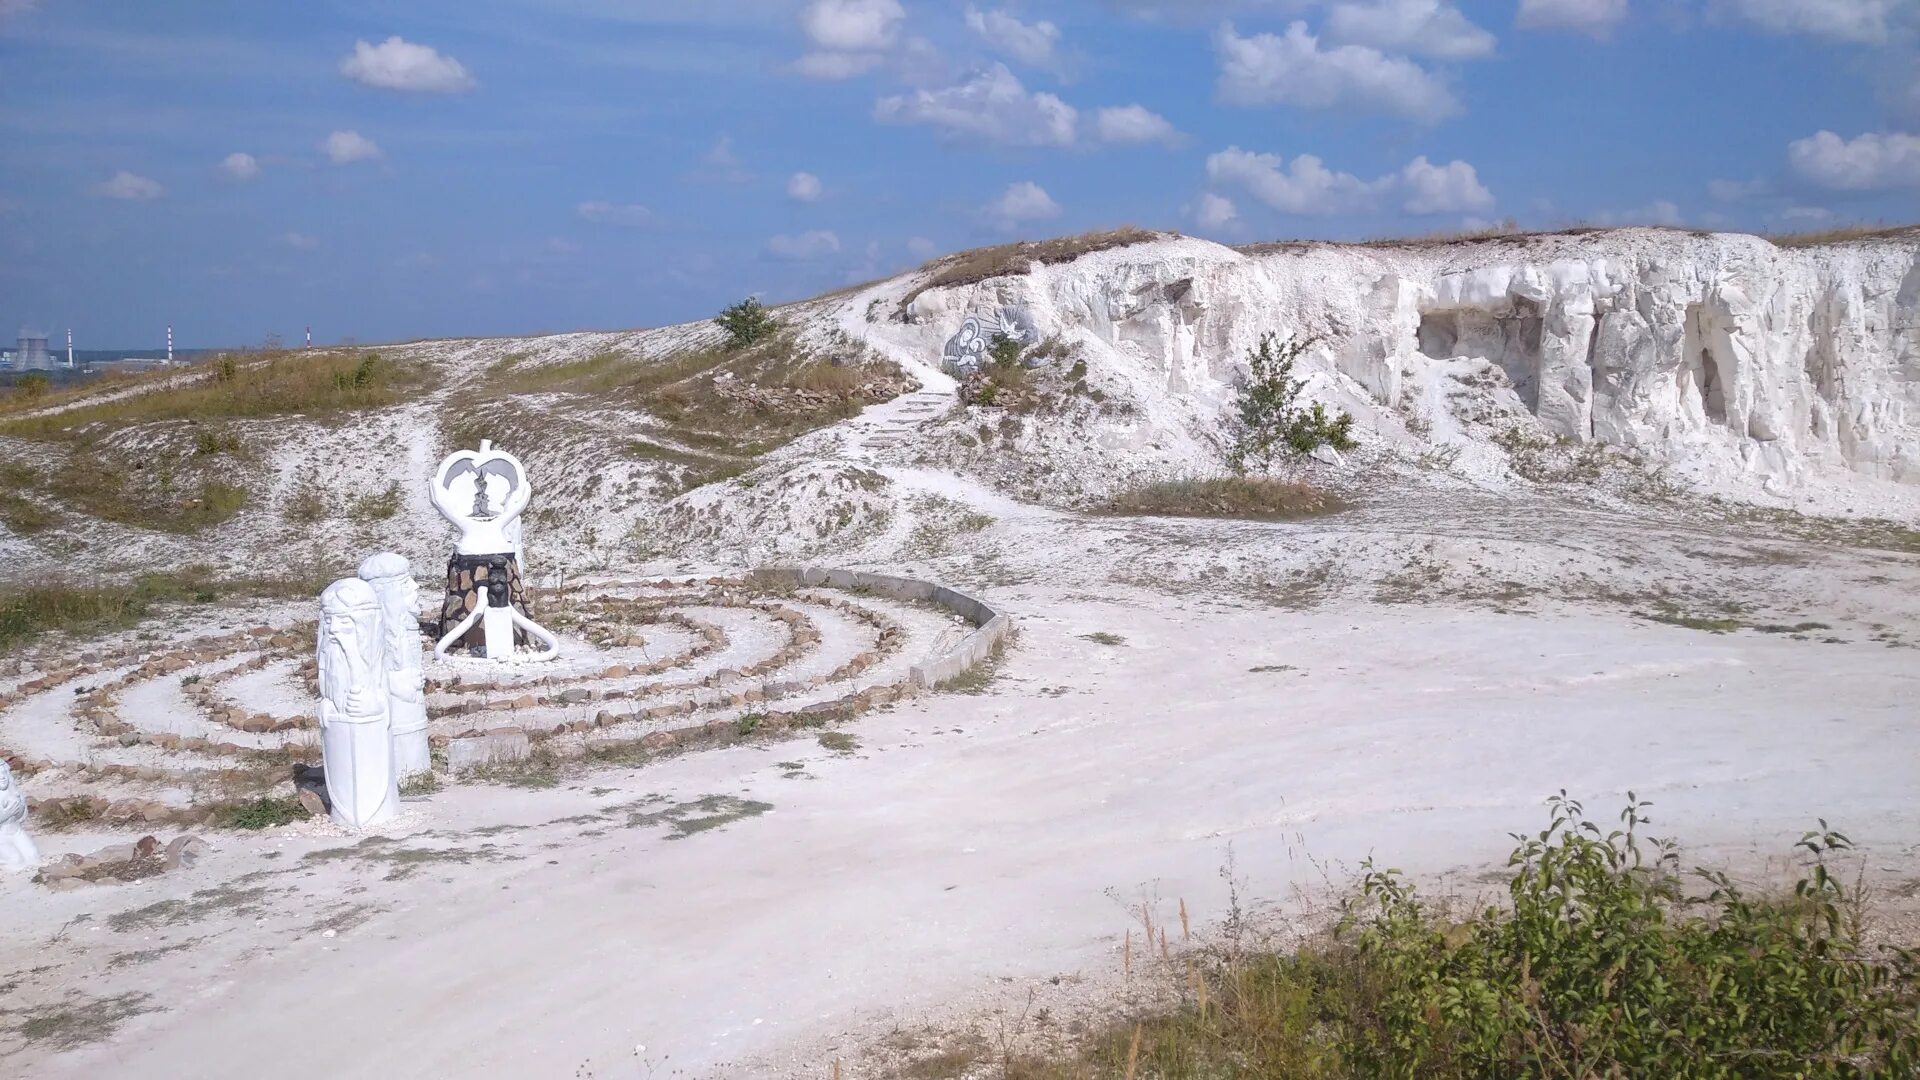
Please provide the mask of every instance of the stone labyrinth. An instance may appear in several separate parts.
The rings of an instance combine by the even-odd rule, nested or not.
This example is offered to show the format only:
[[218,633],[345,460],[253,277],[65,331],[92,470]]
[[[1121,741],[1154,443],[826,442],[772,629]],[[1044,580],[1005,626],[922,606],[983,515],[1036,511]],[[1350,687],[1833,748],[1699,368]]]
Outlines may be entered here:
[[[1006,619],[959,593],[904,579],[809,570],[743,577],[590,583],[539,594],[539,616],[561,636],[561,655],[545,663],[501,666],[478,660],[426,657],[427,699],[436,777],[457,782],[473,748],[520,744],[539,760],[644,755],[836,721],[931,688],[984,656],[1006,631]],[[311,615],[177,640],[115,639],[93,651],[70,645],[30,653],[0,674],[0,753],[11,759],[42,825],[72,822],[208,824],[230,806],[268,794],[287,795],[293,764],[319,762],[314,654],[316,626]],[[831,577],[846,589],[810,584]]]

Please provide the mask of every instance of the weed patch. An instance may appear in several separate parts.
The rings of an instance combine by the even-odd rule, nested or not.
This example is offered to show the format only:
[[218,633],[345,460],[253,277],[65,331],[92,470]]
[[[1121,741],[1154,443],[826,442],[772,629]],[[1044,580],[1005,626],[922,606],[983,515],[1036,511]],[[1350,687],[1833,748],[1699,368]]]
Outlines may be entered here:
[[1333,494],[1308,483],[1261,476],[1232,476],[1201,479],[1180,479],[1150,482],[1120,491],[1095,508],[1097,513],[1131,516],[1208,517],[1260,520],[1285,520],[1339,512],[1348,508],[1348,504]]

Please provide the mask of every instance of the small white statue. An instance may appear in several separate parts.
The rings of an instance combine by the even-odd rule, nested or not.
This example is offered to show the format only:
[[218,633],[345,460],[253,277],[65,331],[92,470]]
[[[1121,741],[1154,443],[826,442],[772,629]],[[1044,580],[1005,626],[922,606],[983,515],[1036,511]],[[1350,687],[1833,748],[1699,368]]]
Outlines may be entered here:
[[357,575],[373,587],[381,606],[386,674],[395,770],[400,779],[431,770],[422,664],[423,649],[418,626],[419,589],[406,558],[396,553],[386,552],[373,555],[361,563]]
[[25,828],[28,811],[27,800],[13,779],[11,768],[4,760],[0,760],[0,871],[15,871],[36,870],[41,862],[39,852]]
[[334,821],[360,830],[393,819],[398,809],[398,775],[395,768],[381,608],[372,586],[357,577],[335,581],[322,594],[317,660],[320,695],[319,718],[327,792]]

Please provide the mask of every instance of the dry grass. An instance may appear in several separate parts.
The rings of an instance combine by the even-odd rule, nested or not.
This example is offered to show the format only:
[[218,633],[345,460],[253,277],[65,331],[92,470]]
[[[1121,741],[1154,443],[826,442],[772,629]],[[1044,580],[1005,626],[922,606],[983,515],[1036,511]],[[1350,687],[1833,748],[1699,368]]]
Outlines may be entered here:
[[1767,239],[1778,247],[1789,249],[1804,248],[1850,242],[1873,241],[1909,241],[1920,240],[1920,225],[1887,226],[1883,222],[1870,225],[1853,225],[1815,231],[1768,235]]
[[1201,479],[1180,479],[1147,483],[1121,491],[1097,508],[1097,512],[1116,515],[1231,518],[1261,520],[1282,520],[1331,513],[1349,508],[1347,504],[1335,495],[1304,482],[1253,476],[1231,476]]
[[1038,241],[1025,241],[958,252],[933,260],[921,268],[926,277],[904,296],[900,304],[902,311],[921,293],[937,288],[970,284],[1001,276],[1025,275],[1033,262],[1049,265],[1069,262],[1091,253],[1167,238],[1175,234],[1124,226],[1110,231],[1087,233]]
[[267,575],[245,578],[218,578],[207,568],[191,566],[168,572],[145,574],[130,582],[105,585],[84,584],[54,580],[0,590],[0,653],[6,653],[53,630],[79,634],[100,633],[130,627],[164,605],[206,605],[230,598],[274,598],[311,595],[323,587],[328,575]]
[[[302,415],[320,416],[387,406],[428,385],[427,372],[417,365],[395,363],[375,353],[310,355],[302,352],[275,352],[252,358],[225,356],[186,376],[178,372],[156,373],[113,385],[118,389],[139,391],[109,400],[91,400],[103,396],[97,384],[67,395],[50,395],[31,403],[36,413],[0,423],[3,432],[32,439],[71,439],[98,425],[114,429],[159,421],[183,420],[201,422],[217,418],[257,418]],[[61,412],[45,412],[45,407],[69,402],[78,402]]]

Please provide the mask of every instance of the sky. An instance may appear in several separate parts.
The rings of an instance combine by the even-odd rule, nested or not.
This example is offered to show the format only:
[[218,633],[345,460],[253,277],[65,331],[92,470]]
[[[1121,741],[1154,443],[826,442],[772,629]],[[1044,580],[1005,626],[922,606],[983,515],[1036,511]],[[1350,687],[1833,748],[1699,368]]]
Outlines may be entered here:
[[1920,219],[1920,0],[552,0],[301,1],[0,0],[0,339],[29,326],[85,348],[154,348],[170,323],[183,347],[296,343],[309,325],[317,343],[635,327],[699,319],[748,294],[775,303],[894,273],[956,248],[1131,224],[1238,243],[1285,238],[1359,239],[1469,229],[1511,220],[1526,228],[1640,223],[1779,232]]

